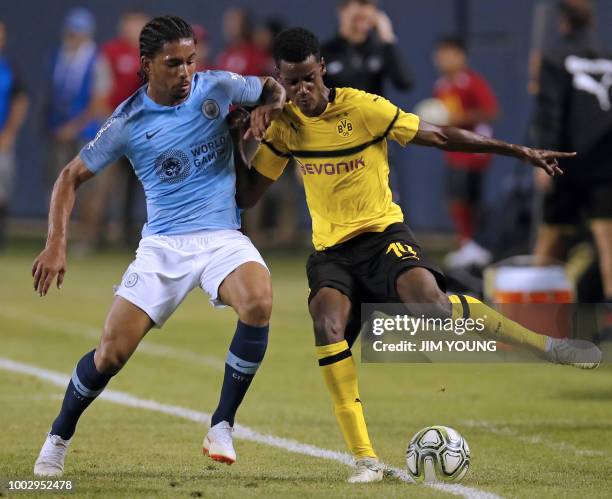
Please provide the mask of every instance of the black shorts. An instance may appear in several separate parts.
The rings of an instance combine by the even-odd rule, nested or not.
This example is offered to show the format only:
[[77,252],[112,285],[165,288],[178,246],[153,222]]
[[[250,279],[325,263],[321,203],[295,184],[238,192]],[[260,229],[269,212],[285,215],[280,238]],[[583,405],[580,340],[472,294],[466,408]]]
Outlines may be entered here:
[[612,219],[612,180],[603,180],[597,181],[586,178],[582,178],[575,173],[553,178],[552,189],[544,195],[543,216],[543,223],[550,225],[579,226],[584,220],[605,219]]
[[397,303],[401,302],[396,289],[397,278],[406,270],[416,267],[426,268],[433,274],[440,288],[446,292],[446,279],[439,269],[427,260],[409,227],[402,223],[394,223],[380,233],[370,232],[361,234],[345,242],[326,250],[312,253],[307,262],[306,268],[310,291],[309,302],[321,288],[328,287],[336,289],[348,297],[352,304],[352,313],[345,336],[351,345],[361,326],[361,303]]
[[474,205],[478,205],[482,197],[482,188],[484,171],[480,171],[463,169],[453,167],[449,167],[447,175],[447,193],[451,201],[461,201],[467,204]]

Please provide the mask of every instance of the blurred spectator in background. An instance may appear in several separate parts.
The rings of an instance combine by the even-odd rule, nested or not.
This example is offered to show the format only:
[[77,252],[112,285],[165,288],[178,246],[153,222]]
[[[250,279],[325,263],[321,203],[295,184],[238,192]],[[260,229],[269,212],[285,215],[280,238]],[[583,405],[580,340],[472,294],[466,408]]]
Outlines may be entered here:
[[[536,146],[578,152],[577,158],[560,163],[566,174],[550,181],[536,175],[536,183],[544,193],[543,217],[534,251],[538,261],[543,263],[551,258],[566,259],[568,238],[583,225],[589,224],[597,247],[605,301],[612,304],[612,108],[610,90],[612,86],[612,53],[601,48],[594,38],[592,31],[594,13],[589,0],[564,0],[558,3],[558,28],[560,39],[558,46],[543,53],[539,76],[537,102],[532,131]],[[612,321],[607,330],[612,333]],[[612,305],[609,311],[612,320]]]
[[384,95],[384,81],[388,78],[398,90],[407,91],[413,87],[412,77],[402,59],[397,47],[397,39],[390,19],[382,10],[378,9],[376,0],[342,0],[338,7],[339,26],[337,36],[321,46],[321,53],[326,62],[327,72],[325,80],[329,87],[351,87],[379,95]]
[[[50,168],[49,176],[53,179],[57,178],[62,168],[76,156],[83,145],[95,137],[100,124],[93,116],[91,104],[94,91],[94,78],[97,55],[97,47],[93,40],[95,28],[95,20],[92,13],[84,7],[75,7],[69,11],[64,20],[62,43],[53,60],[50,82],[51,86],[48,97],[47,110],[48,127],[51,137],[49,164]],[[90,222],[96,219],[95,201],[93,197],[82,193],[79,199],[79,249],[87,249],[95,243],[98,235]],[[95,190],[96,182],[92,182],[92,186],[88,190],[88,194]]]
[[200,24],[192,24],[192,27],[196,42],[196,71],[200,72],[203,71],[214,69],[210,61],[211,50],[208,31]]
[[275,64],[272,55],[272,46],[275,38],[284,28],[284,22],[277,18],[269,18],[258,24],[255,28],[253,35],[253,40],[256,46],[264,53],[268,55],[268,66],[266,69],[266,74],[271,75],[275,75]]
[[239,8],[230,8],[223,15],[223,32],[226,43],[226,47],[219,55],[216,62],[217,69],[229,71],[240,74],[261,76],[267,74],[272,63],[270,55],[259,48],[253,41],[253,31],[248,10]]
[[[103,98],[103,116],[107,117],[116,107],[138,89],[142,84],[139,74],[140,66],[139,38],[141,30],[150,17],[141,11],[127,11],[120,17],[118,25],[118,36],[102,45],[99,59],[96,77],[105,77],[108,83],[102,86],[108,89]],[[101,91],[98,96],[102,95]]]
[[5,23],[0,19],[0,250],[4,247],[6,240],[6,223],[8,208],[11,198],[15,168],[15,160],[14,149],[17,135],[26,117],[28,106],[28,98],[21,81],[13,65],[8,59],[5,53],[5,49],[7,33]]
[[[497,100],[490,86],[484,78],[469,68],[465,43],[457,36],[444,36],[437,42],[434,54],[434,63],[441,75],[434,85],[434,96],[443,102],[449,113],[449,125],[471,130],[486,136],[492,136],[491,124],[499,114]],[[475,266],[484,268],[491,260],[491,253],[474,241],[481,199],[484,173],[491,160],[491,155],[449,152],[444,155],[448,167],[448,195],[450,214],[459,237],[460,248],[446,255],[445,264],[451,268]]]
[[78,152],[83,143],[94,138],[98,124],[92,117],[89,108],[93,94],[94,70],[97,54],[96,45],[93,40],[95,21],[91,11],[81,7],[77,7],[69,11],[64,21],[62,44],[54,57],[52,66],[51,87],[48,105],[48,118],[53,140],[52,161],[53,170],[52,177],[56,178],[59,172]]
[[[137,90],[142,84],[139,74],[140,66],[139,35],[143,27],[149,19],[148,15],[140,11],[127,11],[120,17],[118,27],[118,36],[102,45],[96,67],[94,84],[95,96],[91,104],[94,113],[101,119],[108,117],[113,110]],[[103,234],[103,224],[107,215],[111,196],[116,204],[121,206],[121,239],[124,246],[131,246],[139,240],[139,231],[134,225],[135,202],[142,189],[127,158],[122,157],[119,161],[96,178],[97,184],[96,190],[90,196],[91,209],[89,223],[92,229],[92,233]],[[123,192],[116,196],[118,186],[122,186]]]

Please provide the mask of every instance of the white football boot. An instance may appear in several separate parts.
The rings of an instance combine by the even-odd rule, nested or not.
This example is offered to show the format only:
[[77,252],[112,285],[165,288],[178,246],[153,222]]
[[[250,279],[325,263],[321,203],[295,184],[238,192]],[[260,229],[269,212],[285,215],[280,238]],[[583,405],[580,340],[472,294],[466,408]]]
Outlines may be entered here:
[[355,460],[355,469],[352,475],[346,480],[350,483],[369,483],[378,482],[383,479],[383,467],[377,458],[367,457]]
[[34,466],[34,475],[41,476],[57,477],[62,476],[64,469],[64,462],[71,440],[63,440],[60,436],[48,434],[37,459]]
[[212,459],[230,465],[236,461],[236,453],[233,446],[232,434],[233,429],[227,421],[221,421],[210,428],[203,442],[203,453]]
[[585,340],[561,338],[562,339],[548,337],[543,358],[551,362],[564,365],[570,365],[582,369],[593,369],[598,367],[602,358],[602,352],[596,345],[589,341]]

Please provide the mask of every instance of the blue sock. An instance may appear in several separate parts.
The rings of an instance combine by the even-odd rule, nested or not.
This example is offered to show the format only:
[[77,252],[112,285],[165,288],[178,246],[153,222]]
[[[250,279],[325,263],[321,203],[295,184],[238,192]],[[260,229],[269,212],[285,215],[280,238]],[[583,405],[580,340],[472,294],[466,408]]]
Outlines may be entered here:
[[228,352],[225,365],[225,371],[219,404],[211,419],[211,426],[223,421],[227,421],[233,426],[236,412],[243,399],[260,364],[263,359],[267,347],[269,326],[258,327],[250,326],[238,321],[237,327]]
[[74,433],[79,418],[84,411],[103,390],[113,375],[100,374],[97,370],[94,363],[94,349],[81,358],[73,372],[71,380],[68,385],[60,412],[52,425],[50,433],[61,437],[66,440],[70,439]]

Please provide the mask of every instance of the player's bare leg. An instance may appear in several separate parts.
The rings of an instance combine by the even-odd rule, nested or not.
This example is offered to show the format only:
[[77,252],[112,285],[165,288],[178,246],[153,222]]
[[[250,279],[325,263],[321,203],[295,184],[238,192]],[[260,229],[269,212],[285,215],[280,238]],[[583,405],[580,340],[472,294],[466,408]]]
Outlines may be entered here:
[[79,418],[84,411],[103,390],[111,378],[120,371],[135,350],[142,339],[153,325],[148,315],[139,308],[123,298],[116,296],[108,313],[98,347],[81,358],[74,371],[66,392],[60,413],[54,422],[35,463],[34,474],[40,476],[62,476],[65,457]]
[[318,291],[309,304],[309,309],[313,322],[315,341],[315,346],[323,346],[341,342],[344,338],[345,330],[348,323],[352,305],[348,297],[336,289],[325,287]]
[[[450,317],[452,312],[452,306],[446,294],[440,289],[434,276],[429,270],[421,267],[414,267],[400,274],[396,282],[396,290],[402,302],[408,306],[409,312],[415,315],[419,315],[422,313],[432,314],[442,317]],[[424,305],[422,308],[418,305]]]
[[[539,356],[553,363],[569,365],[583,369],[591,369],[597,367],[601,360],[601,351],[591,342],[580,340],[559,339],[536,333],[507,318],[473,297],[460,295],[447,296],[438,286],[433,274],[424,268],[414,267],[401,274],[397,281],[397,291],[403,303],[407,304],[409,312],[416,315],[433,315],[437,317],[443,317],[480,319],[484,325],[484,329],[480,334],[489,338],[514,344],[533,351]],[[420,308],[419,304],[430,304]]]
[[232,464],[237,459],[232,440],[232,433],[236,411],[241,403],[264,356],[267,345],[269,324],[272,306],[272,290],[269,272],[263,265],[255,262],[248,262],[239,266],[224,280],[219,289],[219,297],[223,303],[234,308],[239,318],[236,332],[231,343],[226,361],[224,379],[219,404],[212,416],[210,429],[203,442],[203,452],[214,460]]
[[358,388],[357,373],[355,363],[345,337],[345,333],[351,312],[352,305],[349,298],[336,289],[325,287],[319,290],[310,302],[309,309],[313,320],[317,357],[325,382],[333,401],[336,418],[346,443],[355,459],[356,469],[348,479],[349,483],[360,483],[377,482],[383,479],[383,471],[370,442]]

